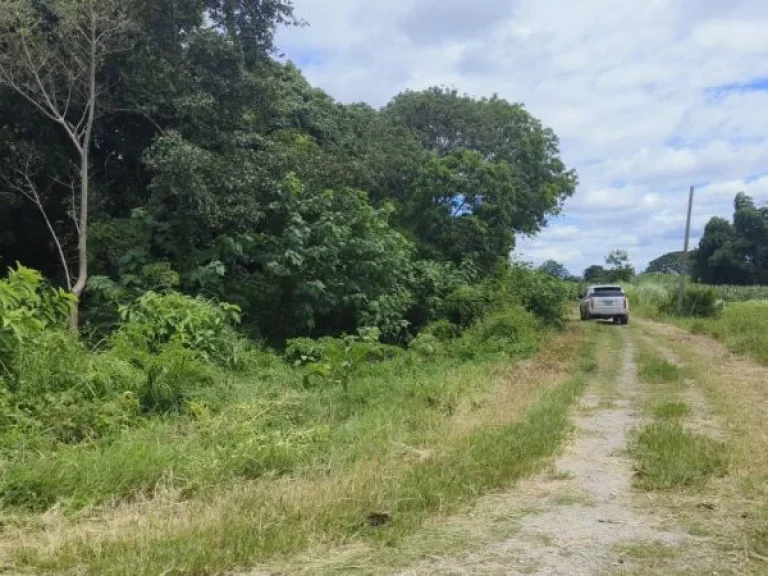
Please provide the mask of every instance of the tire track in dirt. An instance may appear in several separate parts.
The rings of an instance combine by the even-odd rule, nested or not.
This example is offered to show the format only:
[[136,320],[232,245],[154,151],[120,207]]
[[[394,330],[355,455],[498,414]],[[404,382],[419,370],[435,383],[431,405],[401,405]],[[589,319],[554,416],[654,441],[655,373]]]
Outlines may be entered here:
[[[516,536],[459,557],[433,558],[407,570],[402,574],[512,574],[562,575],[627,573],[633,569],[631,561],[622,556],[622,546],[664,546],[674,551],[662,573],[677,573],[695,570],[706,565],[706,546],[666,520],[653,516],[639,505],[637,494],[632,489],[633,463],[626,451],[630,432],[642,423],[637,413],[637,402],[642,391],[637,377],[634,337],[627,329],[620,329],[623,348],[621,369],[614,390],[604,390],[592,383],[581,403],[587,410],[577,411],[574,418],[575,432],[573,440],[556,461],[557,478],[541,475],[522,482],[509,494],[489,497],[496,521],[507,510],[509,521],[518,523]],[[482,530],[483,514],[474,514],[463,528],[460,524],[455,528],[470,533]]]

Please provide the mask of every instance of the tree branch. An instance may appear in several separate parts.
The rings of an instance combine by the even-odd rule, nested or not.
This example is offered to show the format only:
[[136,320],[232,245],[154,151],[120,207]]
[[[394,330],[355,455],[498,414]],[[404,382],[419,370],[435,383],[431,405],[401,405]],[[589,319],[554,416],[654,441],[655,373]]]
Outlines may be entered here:
[[16,172],[25,185],[23,186],[18,184],[3,175],[3,178],[9,186],[18,191],[36,205],[44,220],[47,228],[55,244],[65,277],[67,289],[71,291],[72,285],[68,262],[65,255],[62,244],[50,220],[44,207],[38,190],[32,178],[31,171],[31,167],[32,159],[28,157],[23,168],[17,168]]

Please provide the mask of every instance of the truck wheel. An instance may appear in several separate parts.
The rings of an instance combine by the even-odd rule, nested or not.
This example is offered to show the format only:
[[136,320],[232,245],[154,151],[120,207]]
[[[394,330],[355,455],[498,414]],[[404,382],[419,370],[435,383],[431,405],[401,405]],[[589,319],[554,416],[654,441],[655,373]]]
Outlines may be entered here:
[[621,318],[621,325],[628,325],[629,321],[629,317],[627,316],[625,316]]

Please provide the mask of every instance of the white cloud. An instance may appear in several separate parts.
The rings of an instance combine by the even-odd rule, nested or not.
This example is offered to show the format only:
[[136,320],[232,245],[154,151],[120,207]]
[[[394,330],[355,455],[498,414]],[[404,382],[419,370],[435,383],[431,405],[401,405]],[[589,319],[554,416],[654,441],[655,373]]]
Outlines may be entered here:
[[565,214],[536,239],[520,239],[522,252],[538,261],[554,257],[576,270],[597,262],[612,248],[627,248],[638,266],[668,250],[681,248],[688,186],[695,183],[699,188],[694,216],[694,232],[699,233],[710,216],[731,216],[734,193],[743,190],[762,199],[768,196],[768,149],[768,90],[754,90],[755,79],[768,79],[768,2],[705,0],[659,0],[640,2],[539,0],[535,2],[495,0],[296,0],[296,12],[312,26],[282,31],[277,40],[282,51],[301,65],[309,78],[343,102],[362,100],[380,106],[401,90],[444,84],[481,97],[497,93],[511,101],[521,102],[561,137],[563,160],[578,170],[581,184],[576,196],[565,203]]

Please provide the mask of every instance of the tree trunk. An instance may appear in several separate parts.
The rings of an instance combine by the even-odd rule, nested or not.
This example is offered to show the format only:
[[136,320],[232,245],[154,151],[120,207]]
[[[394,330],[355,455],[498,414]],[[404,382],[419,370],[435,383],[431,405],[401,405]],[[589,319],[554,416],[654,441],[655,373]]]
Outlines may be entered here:
[[81,157],[81,190],[78,239],[78,275],[72,290],[77,299],[73,304],[70,312],[69,325],[71,331],[75,333],[79,332],[79,312],[80,298],[85,291],[88,275],[87,235],[88,223],[89,166],[89,152],[87,144],[83,149]]
[[77,300],[70,311],[70,330],[77,334],[79,330],[79,316],[80,298],[85,291],[88,277],[87,233],[88,228],[89,190],[90,177],[89,168],[89,155],[94,121],[97,96],[96,74],[97,62],[97,34],[93,0],[91,0],[90,9],[91,20],[90,27],[89,96],[87,106],[87,117],[80,150],[80,157],[81,161],[80,174],[81,191],[78,236],[78,276],[72,291]]

